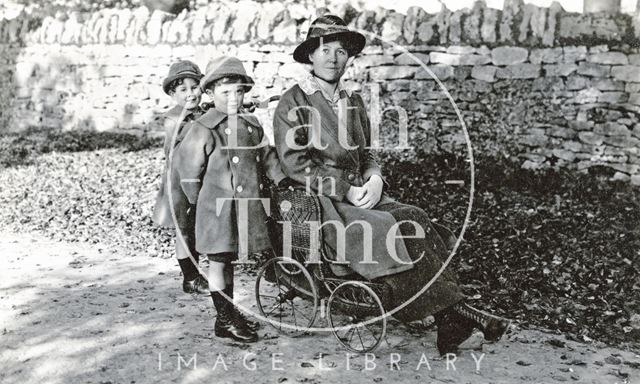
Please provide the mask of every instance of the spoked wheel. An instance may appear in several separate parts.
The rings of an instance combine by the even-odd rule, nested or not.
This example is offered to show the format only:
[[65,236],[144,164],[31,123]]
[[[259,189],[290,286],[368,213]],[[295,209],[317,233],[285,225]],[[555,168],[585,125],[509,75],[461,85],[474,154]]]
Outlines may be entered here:
[[356,281],[349,281],[339,285],[330,296],[328,303],[328,319],[334,335],[343,346],[352,352],[363,353],[370,352],[376,349],[385,336],[387,321],[381,301],[376,293],[369,287],[363,283]]
[[296,260],[276,257],[267,262],[258,273],[255,291],[257,304],[261,314],[269,320],[270,324],[280,332],[285,334],[294,335],[304,331],[313,326],[317,313],[318,305],[318,295],[316,286],[310,274],[304,266]]

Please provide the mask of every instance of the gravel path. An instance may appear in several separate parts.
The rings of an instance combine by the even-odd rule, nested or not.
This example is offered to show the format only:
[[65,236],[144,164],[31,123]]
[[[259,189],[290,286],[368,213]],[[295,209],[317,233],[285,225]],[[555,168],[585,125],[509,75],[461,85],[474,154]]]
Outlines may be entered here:
[[[37,235],[0,232],[1,277],[0,282],[0,323],[3,331],[0,341],[0,383],[152,383],[167,382],[190,383],[200,382],[247,383],[367,383],[371,382],[500,383],[525,382],[640,383],[640,354],[603,346],[597,342],[582,344],[566,340],[563,336],[530,330],[517,330],[497,345],[469,344],[476,349],[467,349],[454,361],[439,360],[434,345],[435,333],[431,331],[418,333],[392,322],[388,345],[383,343],[374,356],[350,356],[338,344],[330,334],[316,334],[293,338],[277,335],[269,326],[263,326],[258,344],[243,345],[217,340],[212,336],[214,313],[209,297],[185,295],[179,288],[180,278],[176,261],[171,259],[126,256],[112,253],[91,244],[56,242]],[[250,276],[240,275],[238,302],[253,309],[253,282]],[[396,358],[399,364],[390,364]]]

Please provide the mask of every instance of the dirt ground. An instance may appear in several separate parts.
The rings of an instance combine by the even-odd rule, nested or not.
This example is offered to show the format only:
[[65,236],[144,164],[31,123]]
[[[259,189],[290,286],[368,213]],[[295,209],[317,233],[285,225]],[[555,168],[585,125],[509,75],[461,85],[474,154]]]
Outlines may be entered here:
[[[349,355],[328,332],[292,337],[278,335],[268,324],[261,327],[259,343],[247,345],[221,341],[213,336],[214,310],[208,295],[185,295],[180,288],[180,278],[176,260],[144,257],[128,258],[88,244],[54,242],[34,234],[0,233],[0,328],[0,383],[194,383],[199,382],[244,383],[381,383],[390,382],[443,383],[543,383],[566,382],[589,383],[640,383],[640,353],[608,347],[598,341],[584,344],[566,340],[562,335],[533,330],[516,329],[499,343],[481,345],[479,333],[455,361],[438,358],[434,331],[416,332],[396,323],[390,324],[390,336],[373,355]],[[252,277],[240,274],[236,301],[255,310]]]

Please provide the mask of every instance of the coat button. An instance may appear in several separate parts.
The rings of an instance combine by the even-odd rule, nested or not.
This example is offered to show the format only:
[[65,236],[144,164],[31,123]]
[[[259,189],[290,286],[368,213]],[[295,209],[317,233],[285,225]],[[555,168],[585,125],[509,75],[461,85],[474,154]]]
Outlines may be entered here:
[[232,162],[236,164],[239,163],[239,158],[238,156],[234,156],[232,159]]
[[253,132],[253,128],[249,126],[250,127],[247,127],[249,133],[252,133]]
[[349,181],[353,181],[355,179],[355,175],[353,174],[349,174],[347,177]]
[[264,187],[262,183],[260,184],[259,185],[259,189],[262,190],[263,190]]
[[260,162],[260,155],[256,155],[256,161],[259,162]]
[[232,134],[231,133],[231,132],[230,128],[227,128],[223,131],[228,135]]
[[240,185],[239,184],[236,188],[237,193],[238,192],[242,192],[243,191],[243,187]]

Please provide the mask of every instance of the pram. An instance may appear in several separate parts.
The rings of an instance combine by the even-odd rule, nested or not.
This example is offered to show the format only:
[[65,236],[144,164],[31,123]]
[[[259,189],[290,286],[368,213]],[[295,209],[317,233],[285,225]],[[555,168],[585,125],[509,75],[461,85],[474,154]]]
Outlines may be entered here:
[[314,231],[310,222],[322,222],[320,203],[317,196],[301,187],[278,188],[274,186],[270,187],[271,200],[271,214],[270,233],[276,256],[266,261],[259,271],[255,288],[256,301],[260,312],[277,329],[282,332],[316,331],[327,329],[314,327],[318,314],[327,318],[331,331],[342,345],[351,351],[361,353],[373,351],[385,337],[387,328],[387,318],[383,303],[390,294],[390,288],[386,284],[368,281],[355,274],[339,277],[334,274],[326,256],[321,231]]

